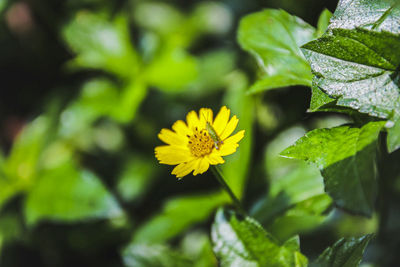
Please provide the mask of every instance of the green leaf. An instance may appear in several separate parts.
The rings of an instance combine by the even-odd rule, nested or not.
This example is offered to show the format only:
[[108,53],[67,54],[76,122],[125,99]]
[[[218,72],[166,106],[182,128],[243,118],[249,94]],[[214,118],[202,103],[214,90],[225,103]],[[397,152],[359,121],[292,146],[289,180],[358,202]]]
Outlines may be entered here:
[[146,242],[142,243],[132,242],[121,251],[122,256],[125,266],[140,267],[140,266],[147,267],[173,267],[177,266],[198,267],[213,267],[217,266],[217,261],[212,250],[209,234],[204,232],[195,230],[184,235],[184,236],[179,246],[179,250],[170,247],[164,244],[149,244]]
[[307,233],[322,225],[326,220],[329,214],[324,214],[331,205],[333,200],[326,194],[320,194],[288,207],[284,214],[277,216],[273,222],[265,226],[268,231],[280,240],[284,240],[291,236],[298,234]]
[[400,117],[394,122],[388,121],[388,124],[393,123],[393,126],[389,128],[388,127],[387,133],[388,131],[387,138],[387,145],[388,151],[389,153],[393,152],[399,148],[400,148]]
[[118,15],[111,21],[105,15],[91,13],[87,11],[80,11],[63,30],[63,36],[66,42],[78,56],[71,62],[72,66],[87,68],[92,68],[105,70],[124,78],[130,78],[137,71],[138,65],[138,61],[136,53],[130,40],[128,25],[128,19],[123,15]]
[[94,79],[85,83],[82,88],[79,97],[75,100],[61,113],[59,134],[61,138],[66,139],[72,144],[80,149],[87,150],[94,145],[93,130],[93,123],[101,117],[112,114],[114,108],[119,106],[119,95],[118,89],[114,83],[107,79]]
[[178,235],[192,225],[206,220],[217,207],[229,202],[229,196],[224,192],[219,192],[217,193],[202,195],[196,195],[177,197],[166,202],[161,212],[153,217],[147,222],[144,225],[140,226],[134,234],[133,242],[138,243],[162,243]]
[[297,267],[304,267],[308,266],[308,260],[304,255],[300,253],[300,240],[298,235],[291,237],[284,242],[283,247],[284,247],[292,251],[296,251],[294,253],[294,266]]
[[[311,166],[304,162],[284,176],[274,178],[271,182],[271,187],[268,196],[252,210],[252,215],[271,231],[270,226],[281,217],[289,216],[294,213],[298,214],[301,213],[308,216],[316,215],[316,222],[310,228],[321,222],[324,216],[318,216],[329,207],[331,201],[329,197],[324,194],[323,180],[319,171],[315,166]],[[289,229],[284,229],[288,232],[299,233],[295,231],[300,231],[299,227],[307,229],[306,225],[295,224]],[[325,209],[315,210],[312,206],[322,202]],[[298,206],[305,202],[309,204],[305,206],[306,210]],[[280,239],[284,239],[289,236],[275,235]]]
[[68,106],[61,114],[60,133],[61,137],[68,139],[71,143],[80,148],[86,150],[92,146],[94,142],[93,134],[93,125],[95,121],[102,117],[109,117],[120,123],[126,123],[132,120],[135,116],[137,111],[147,92],[146,85],[139,79],[135,79],[120,88],[114,83],[108,79],[101,78],[88,81],[83,86],[79,97]]
[[0,194],[0,209],[13,197],[19,193],[22,192],[25,186],[22,182],[9,180],[8,178],[3,175],[0,175],[0,189],[1,187]]
[[173,34],[181,29],[186,23],[186,19],[184,15],[171,5],[166,3],[158,2],[139,2],[133,10],[133,15],[136,23],[141,27],[147,30],[155,32],[159,35],[166,36]]
[[205,232],[196,230],[186,234],[180,244],[181,250],[187,256],[194,261],[193,267],[214,267],[218,266],[216,258],[212,249],[211,241],[208,232]]
[[40,178],[27,196],[24,211],[27,224],[33,225],[43,220],[47,220],[63,222],[73,222],[82,221],[90,219],[111,218],[117,218],[124,215],[117,201],[107,190],[98,178],[91,172],[84,170],[79,170],[71,163],[66,163],[56,168],[43,171]]
[[16,240],[17,240],[22,237],[23,229],[19,216],[17,214],[9,213],[5,213],[7,214],[2,214],[0,220],[0,254],[1,256],[1,251],[3,246]]
[[[360,117],[362,114],[359,113],[355,110],[348,107],[341,106],[337,105],[337,99],[334,98],[330,96],[325,93],[316,85],[314,80],[311,89],[312,87],[312,95],[310,105],[309,112],[329,112],[342,113],[347,114],[354,117],[356,116]],[[366,116],[368,115],[363,115]]]
[[293,127],[283,132],[270,142],[265,152],[265,161],[270,183],[269,197],[274,198],[280,198],[284,194],[287,198],[289,206],[306,200],[324,193],[323,183],[322,178],[317,168],[302,161],[284,158],[279,156],[279,152],[304,134],[305,130],[300,127]]
[[167,3],[151,1],[138,2],[134,6],[133,13],[136,24],[152,33],[155,38],[161,45],[168,44],[181,47],[187,47],[199,39],[200,35],[211,34],[223,34],[227,33],[232,25],[232,11],[222,3],[214,2],[200,2],[195,4],[190,14],[186,11],[178,9]]
[[336,205],[352,212],[369,216],[371,215],[375,202],[377,185],[376,180],[376,144],[379,133],[385,122],[370,122],[361,128],[357,128],[348,126],[341,126],[329,129],[319,129],[311,131],[301,138],[292,146],[283,151],[281,155],[285,157],[301,159],[306,161],[315,163],[320,169],[324,178],[326,192],[333,198]]
[[278,135],[269,143],[265,149],[264,157],[265,169],[266,173],[268,177],[268,182],[272,183],[279,182],[280,178],[285,176],[289,174],[294,170],[295,170],[301,165],[308,166],[300,160],[295,160],[289,159],[279,156],[279,153],[284,149],[291,145],[298,139],[304,135],[306,131],[303,127],[295,126],[282,132]]
[[309,41],[316,37],[315,29],[299,18],[291,15],[282,10],[267,9],[262,11],[251,14],[241,19],[238,32],[238,41],[242,48],[251,54],[255,57],[259,65],[261,73],[261,79],[250,88],[249,93],[255,93],[274,88],[283,87],[293,85],[300,85],[311,86],[311,81],[312,77],[309,65],[302,54],[299,47]]
[[211,234],[214,245],[214,251],[219,259],[221,266],[274,266],[278,267],[283,266],[288,267],[299,266],[307,266],[307,260],[299,251],[299,247],[291,240],[286,243],[281,245],[271,236],[253,219],[249,217],[243,218],[237,215],[232,211],[220,209],[216,215]]
[[230,74],[226,79],[227,87],[223,102],[227,107],[231,109],[231,116],[235,115],[239,118],[239,122],[236,131],[245,130],[245,136],[239,143],[239,147],[235,153],[225,158],[225,162],[221,167],[228,184],[238,198],[242,196],[248,176],[249,164],[250,164],[253,139],[253,132],[254,108],[254,99],[250,96],[245,95],[248,84],[247,76],[239,70]]
[[26,183],[32,182],[35,177],[38,166],[37,165],[39,161],[41,153],[49,137],[50,125],[50,118],[43,116],[37,118],[25,127],[19,135],[14,143],[9,156],[7,158],[4,163],[4,172],[7,177],[12,180],[25,180]]
[[171,48],[167,48],[163,49],[145,70],[145,80],[151,85],[156,87],[161,90],[176,92],[177,91],[181,91],[192,82],[196,80],[198,76],[198,65],[196,58],[183,49],[178,47]]
[[342,238],[338,241],[331,247],[329,247],[320,255],[316,261],[311,264],[311,266],[316,267],[350,267],[359,266],[362,259],[364,250],[374,235],[370,234],[357,238]]
[[117,104],[112,102],[108,99],[108,104],[114,104],[108,115],[112,118],[118,122],[123,123],[127,123],[131,121],[135,118],[137,111],[145,98],[147,94],[147,84],[140,79],[141,78],[136,77],[128,82],[127,84],[123,85],[119,92],[119,98]]
[[155,173],[157,169],[154,166],[152,159],[140,154],[135,154],[124,163],[123,169],[121,174],[118,180],[117,186],[117,190],[120,195],[124,201],[131,202],[140,199],[148,190],[149,185],[153,182]]
[[213,1],[201,1],[196,4],[189,21],[192,27],[201,34],[206,34],[219,36],[223,36],[229,33],[229,31],[233,25],[234,19],[233,11],[227,4],[223,2]]
[[213,93],[217,89],[222,89],[226,84],[226,80],[229,75],[235,68],[236,55],[233,51],[225,49],[212,50],[214,51],[204,53],[197,58],[198,64],[198,75],[196,80],[189,84],[189,89],[184,92],[185,97],[197,99],[200,96]]
[[4,159],[1,156],[0,177],[0,208],[12,197],[19,193],[29,189],[35,182],[39,165],[41,154],[49,139],[51,131],[51,120],[45,116],[41,116],[25,126],[14,142],[12,148],[8,157]]
[[318,20],[317,27],[317,35],[318,37],[322,35],[327,29],[330,22],[331,16],[332,18],[332,14],[328,9],[324,9],[321,13]]
[[398,67],[400,63],[400,56],[397,52],[400,48],[399,24],[400,10],[384,1],[360,0],[350,1],[340,1],[326,33],[321,37],[302,46],[302,50],[305,56],[310,63],[314,75],[313,83],[331,97],[337,99],[337,105],[351,108],[370,115],[385,118],[391,117],[395,113],[399,113],[399,82]]
[[336,101],[336,99],[331,97],[323,92],[320,88],[313,83],[312,88],[312,95],[310,105],[310,111],[314,112],[323,110],[322,106],[323,107],[328,104]]
[[131,244],[124,249],[122,253],[123,260],[126,267],[188,267],[193,266],[193,262],[187,257],[186,257],[179,252],[171,249],[165,245],[153,244],[155,245],[141,244]]
[[8,4],[8,1],[6,0],[0,0],[0,13],[2,13],[6,8]]
[[278,73],[274,74],[266,75],[260,80],[255,82],[249,89],[247,93],[250,94],[258,93],[272,89],[280,88],[285,87],[299,85],[311,86],[311,82],[310,77],[299,77],[299,74],[287,73]]
[[285,240],[291,236],[310,230],[321,224],[325,220],[326,216],[321,214],[329,208],[332,202],[329,196],[324,193],[323,179],[317,167],[310,165],[303,161],[284,158],[279,156],[279,152],[304,134],[305,130],[299,127],[294,127],[283,132],[270,142],[265,152],[265,157],[266,169],[269,179],[269,192],[266,197],[258,202],[252,210],[251,214],[266,227],[268,231],[280,240]]

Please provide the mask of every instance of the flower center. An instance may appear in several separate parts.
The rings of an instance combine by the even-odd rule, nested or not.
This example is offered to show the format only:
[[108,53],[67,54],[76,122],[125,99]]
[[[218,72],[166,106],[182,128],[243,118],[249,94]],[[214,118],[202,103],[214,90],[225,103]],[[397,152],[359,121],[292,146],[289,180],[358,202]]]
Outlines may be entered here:
[[203,129],[199,131],[197,127],[196,127],[193,135],[189,136],[188,134],[189,141],[188,146],[192,154],[196,157],[202,157],[211,153],[214,147],[214,142],[213,140],[208,133],[207,130]]

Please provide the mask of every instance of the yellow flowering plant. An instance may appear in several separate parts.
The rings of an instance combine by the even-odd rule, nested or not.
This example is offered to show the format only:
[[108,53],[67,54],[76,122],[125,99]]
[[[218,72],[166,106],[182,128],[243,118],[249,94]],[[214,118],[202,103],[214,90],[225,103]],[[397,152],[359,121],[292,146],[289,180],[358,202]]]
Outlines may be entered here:
[[231,136],[237,125],[239,120],[236,116],[230,117],[230,110],[224,105],[213,120],[213,111],[208,108],[200,108],[199,115],[194,111],[190,111],[187,115],[186,122],[179,120],[173,124],[172,130],[166,129],[162,129],[158,136],[158,138],[168,145],[159,146],[155,148],[155,154],[160,163],[171,165],[177,165],[172,172],[177,178],[181,178],[187,175],[193,171],[193,175],[201,174],[208,170],[210,165],[215,165],[224,163],[223,157],[231,154],[235,152],[238,146],[238,142],[244,137],[244,129]]
[[[155,149],[155,154],[160,163],[171,165],[178,165],[171,171],[177,178],[181,178],[187,175],[193,171],[193,175],[201,174],[207,171],[211,165],[217,165],[225,162],[222,157],[229,155],[235,152],[238,146],[238,142],[244,137],[244,129],[232,135],[239,121],[235,115],[230,119],[230,110],[224,105],[214,119],[213,112],[210,108],[201,108],[198,115],[195,111],[190,111],[187,115],[186,122],[179,120],[173,124],[172,130],[166,129],[162,129],[158,135],[159,139],[168,145],[158,146]],[[230,196],[238,211],[245,214],[240,202],[230,188],[223,177],[221,170],[214,166],[212,170],[217,180]]]

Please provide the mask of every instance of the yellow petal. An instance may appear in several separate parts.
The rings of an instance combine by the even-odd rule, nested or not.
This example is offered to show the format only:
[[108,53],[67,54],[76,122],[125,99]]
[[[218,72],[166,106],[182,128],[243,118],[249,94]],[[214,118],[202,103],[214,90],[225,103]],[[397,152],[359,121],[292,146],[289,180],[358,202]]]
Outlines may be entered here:
[[221,134],[220,135],[221,140],[225,140],[226,138],[230,136],[237,126],[239,119],[238,120],[236,116],[237,115],[233,116],[227,124],[225,128]]
[[163,164],[173,165],[178,164],[183,162],[187,162],[194,159],[192,158],[194,158],[191,154],[188,148],[181,147],[168,145],[169,146],[159,146],[155,148],[155,155],[159,162]]
[[168,129],[163,128],[165,129],[160,130],[162,131],[158,134],[158,138],[167,144],[179,146],[186,146],[188,141],[188,138],[184,135],[179,135],[176,133]]
[[209,154],[207,157],[210,164],[213,165],[221,164],[225,162],[223,158],[217,153],[213,152],[214,153]]
[[184,121],[180,120],[178,120],[173,124],[172,129],[179,135],[184,136],[191,135],[192,133],[192,132],[188,127]]
[[235,144],[239,142],[244,136],[245,130],[242,130],[238,132],[234,135],[224,140],[223,141],[224,144]]
[[200,125],[201,129],[205,129],[206,127],[206,122],[208,122],[212,124],[213,120],[213,111],[211,109],[207,108],[201,108],[199,112]]
[[213,125],[213,127],[220,138],[221,138],[222,133],[226,127],[229,119],[230,114],[230,110],[225,106],[223,106],[220,110],[215,119]]
[[232,144],[226,144],[222,145],[220,149],[216,153],[221,156],[226,156],[234,153],[239,145],[236,143]]
[[186,119],[188,126],[189,129],[192,130],[196,127],[201,127],[200,121],[198,117],[196,112],[194,111],[190,111],[187,115]]
[[244,136],[244,130],[240,131],[239,132],[223,141],[224,142],[220,149],[219,150],[215,150],[218,152],[215,152],[221,156],[224,156],[229,155],[234,153],[239,145],[237,144]]
[[181,178],[184,176],[188,175],[198,164],[199,159],[196,159],[189,162],[182,163],[178,165],[173,169],[172,174],[176,175],[177,178]]
[[204,158],[201,158],[198,162],[198,164],[196,168],[194,170],[193,175],[201,174],[208,170],[209,166],[209,164],[208,159]]

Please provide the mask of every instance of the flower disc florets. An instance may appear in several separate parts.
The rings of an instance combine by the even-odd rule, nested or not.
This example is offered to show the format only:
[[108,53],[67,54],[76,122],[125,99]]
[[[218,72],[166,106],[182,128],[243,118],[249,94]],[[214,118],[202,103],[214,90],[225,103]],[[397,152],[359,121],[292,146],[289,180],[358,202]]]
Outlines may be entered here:
[[208,133],[207,130],[203,129],[200,130],[196,127],[194,134],[190,136],[188,135],[189,140],[188,142],[188,146],[192,154],[196,157],[202,157],[211,153],[214,147],[214,142]]

